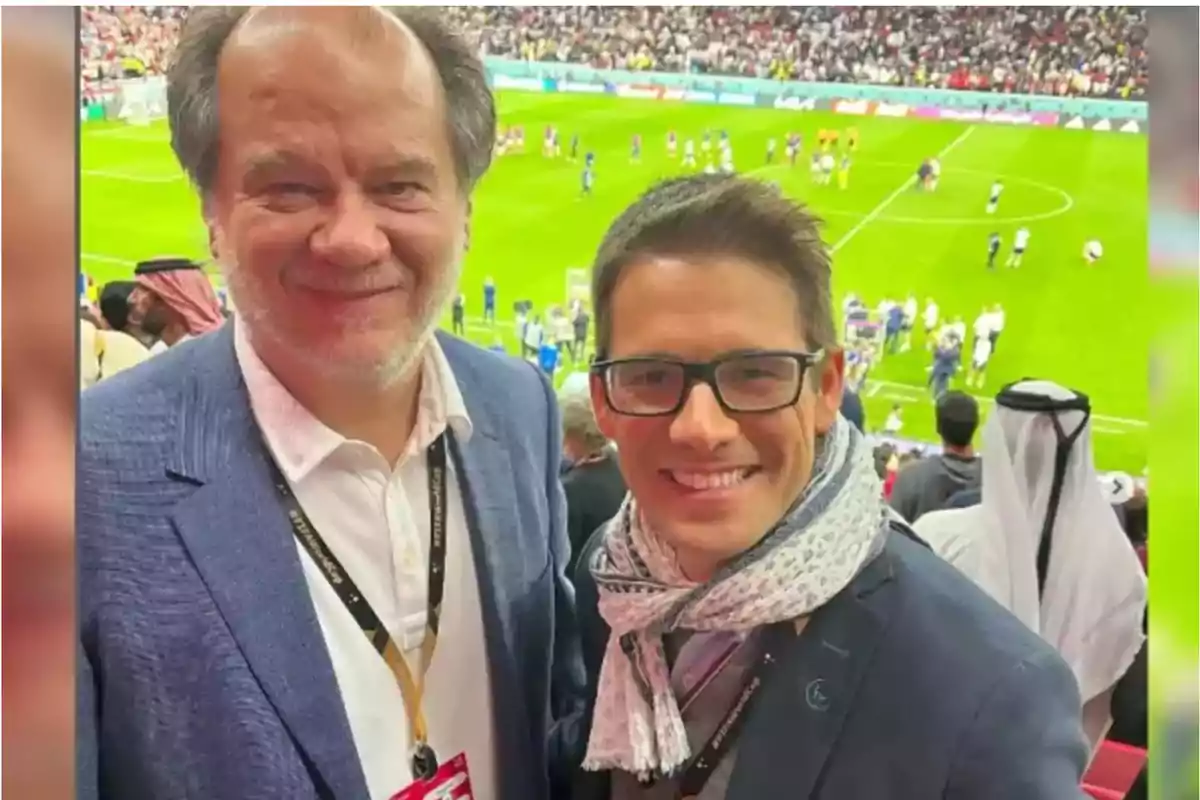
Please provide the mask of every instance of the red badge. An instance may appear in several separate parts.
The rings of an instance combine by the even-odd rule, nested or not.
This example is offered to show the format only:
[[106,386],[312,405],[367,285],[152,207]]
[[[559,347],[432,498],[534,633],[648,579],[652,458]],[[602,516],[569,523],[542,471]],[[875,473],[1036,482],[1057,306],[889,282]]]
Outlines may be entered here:
[[418,780],[393,795],[390,800],[469,800],[473,798],[467,763],[465,754],[461,753],[440,766],[432,778],[425,780]]

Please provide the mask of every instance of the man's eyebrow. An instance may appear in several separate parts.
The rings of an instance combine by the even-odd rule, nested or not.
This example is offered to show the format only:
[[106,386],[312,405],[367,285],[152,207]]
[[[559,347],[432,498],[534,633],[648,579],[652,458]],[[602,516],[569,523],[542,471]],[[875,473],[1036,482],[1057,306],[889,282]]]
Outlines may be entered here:
[[266,150],[254,154],[247,158],[243,166],[243,173],[248,176],[255,176],[282,169],[312,166],[310,161],[297,153],[284,150]]
[[408,154],[395,154],[383,160],[369,169],[369,174],[373,176],[406,176],[431,178],[438,173],[437,166],[433,160],[425,156]]

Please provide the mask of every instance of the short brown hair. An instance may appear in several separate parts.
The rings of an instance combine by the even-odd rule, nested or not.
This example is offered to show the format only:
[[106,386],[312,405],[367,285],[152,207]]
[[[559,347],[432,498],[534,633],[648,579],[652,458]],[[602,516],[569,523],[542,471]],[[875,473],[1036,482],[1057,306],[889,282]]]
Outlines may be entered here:
[[[219,58],[225,44],[251,7],[200,6],[188,10],[167,76],[167,104],[172,147],[181,166],[202,196],[210,192],[217,170],[218,137],[217,84]],[[438,73],[445,95],[450,138],[459,185],[468,194],[490,166],[496,131],[496,114],[493,95],[487,83],[483,64],[474,50],[446,24],[440,13],[418,7],[389,7],[385,10],[409,28],[426,49]]]
[[808,347],[816,350],[837,344],[830,297],[830,255],[819,235],[820,220],[801,204],[784,196],[773,186],[747,178],[725,175],[698,174],[664,180],[651,188],[621,214],[606,233],[593,264],[592,294],[595,311],[597,352],[600,359],[607,356],[612,334],[611,298],[623,269],[636,260],[649,257],[689,257],[738,256],[787,275],[799,300],[803,330]]
[[585,392],[577,392],[560,397],[559,402],[564,438],[575,437],[587,453],[596,453],[605,447],[609,441],[600,430],[597,422],[589,393]]

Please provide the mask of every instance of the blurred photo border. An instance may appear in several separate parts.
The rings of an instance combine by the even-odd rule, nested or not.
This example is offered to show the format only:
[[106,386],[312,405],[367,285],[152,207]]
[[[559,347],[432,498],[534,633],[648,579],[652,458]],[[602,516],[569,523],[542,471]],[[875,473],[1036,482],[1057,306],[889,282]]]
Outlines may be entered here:
[[1148,492],[1154,509],[1150,550],[1150,742],[1150,797],[1171,800],[1198,797],[1200,739],[1197,731],[1200,628],[1198,573],[1200,558],[1200,471],[1197,455],[1200,443],[1200,318],[1200,266],[1198,208],[1198,76],[1198,12],[1194,7],[1149,8],[1150,78],[1149,100],[1150,218],[1149,238],[1152,306],[1157,327],[1150,362],[1151,433],[1150,457],[1153,473]]
[[0,601],[2,605],[0,709],[2,716],[2,793],[5,798],[66,798],[75,795],[75,750],[76,578],[74,552],[74,458],[77,447],[79,317],[78,302],[78,124],[79,118],[78,11],[71,7],[5,6],[0,12],[3,57],[2,104],[3,170],[2,174],[3,250],[0,278],[3,307],[3,364],[0,370],[3,418],[0,513]]

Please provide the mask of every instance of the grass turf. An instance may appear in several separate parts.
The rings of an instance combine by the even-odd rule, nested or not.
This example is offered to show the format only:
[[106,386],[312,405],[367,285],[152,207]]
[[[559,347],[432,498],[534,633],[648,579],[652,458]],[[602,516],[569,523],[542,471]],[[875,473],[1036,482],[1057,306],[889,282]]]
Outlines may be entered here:
[[[674,104],[604,97],[500,92],[498,98],[502,124],[526,127],[526,153],[501,156],[476,192],[472,239],[461,282],[469,318],[481,312],[483,279],[490,274],[497,281],[501,339],[514,352],[511,303],[528,298],[540,309],[566,302],[567,269],[586,269],[607,224],[653,180],[683,171],[665,152],[667,131],[697,140],[704,129],[729,131],[738,169],[779,183],[784,191],[807,202],[824,218],[826,238],[834,250],[835,305],[852,290],[872,306],[885,297],[935,297],[944,320],[960,314],[969,327],[984,304],[1002,303],[1008,318],[981,395],[993,394],[1005,382],[1027,376],[1047,377],[1091,395],[1097,464],[1103,468],[1140,472],[1146,466],[1148,308],[1147,249],[1147,140],[1142,135],[841,116],[826,113]],[[171,155],[165,122],[146,126],[94,123],[83,126],[81,148],[81,267],[99,283],[129,276],[134,261],[157,255],[207,256],[207,241],[196,199]],[[920,346],[878,363],[864,392],[869,426],[879,426],[894,403],[905,405],[905,437],[934,441],[932,405],[924,388],[929,357]],[[862,133],[847,189],[812,185],[807,159],[819,129],[853,126]],[[580,163],[541,157],[541,134],[548,123],[558,126],[565,151],[574,132],[597,158],[594,195],[580,197]],[[781,163],[783,138],[791,129],[803,134],[805,153],[796,167],[765,165],[766,140],[779,139]],[[921,159],[941,153],[942,183],[935,193],[918,192],[909,183]],[[1023,223],[1032,231],[1030,245],[1020,270],[1002,268],[1014,231]],[[1005,239],[998,270],[985,270],[986,237],[994,229]],[[1089,268],[1081,258],[1084,241],[1096,237],[1105,245],[1103,261]],[[989,186],[998,177],[1006,184],[997,215],[984,214]],[[467,333],[482,344],[492,344],[496,334],[473,323]],[[632,135],[644,136],[641,164],[629,163]]]

